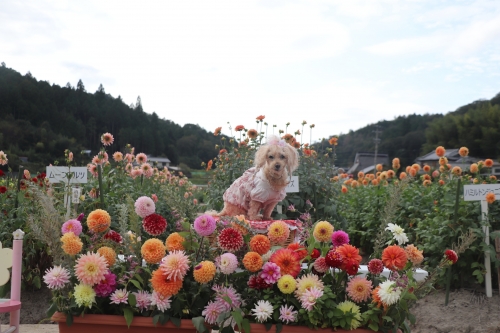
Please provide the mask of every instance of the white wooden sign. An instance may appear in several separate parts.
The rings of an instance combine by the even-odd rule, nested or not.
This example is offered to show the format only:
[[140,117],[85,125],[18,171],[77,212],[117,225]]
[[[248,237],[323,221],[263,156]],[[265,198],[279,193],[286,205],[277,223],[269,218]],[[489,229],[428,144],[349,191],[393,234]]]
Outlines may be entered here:
[[71,168],[64,166],[46,166],[46,177],[49,179],[50,183],[57,183],[62,182],[67,183],[68,179],[68,174],[71,174],[70,183],[73,184],[80,184],[87,183],[87,167],[71,167]]
[[[482,221],[487,221],[488,213],[488,204],[486,200],[486,194],[491,193],[495,193],[495,199],[498,200],[500,199],[500,184],[481,184],[477,185],[464,185],[464,201],[481,201],[481,217]],[[489,250],[485,252],[484,260],[486,272],[485,277],[485,281],[486,297],[492,297],[491,267],[490,255]],[[490,243],[489,228],[486,224],[483,228],[483,231],[485,235],[485,243],[489,245]]]
[[77,204],[80,203],[80,198],[82,189],[80,188],[73,187],[72,189],[71,200],[73,204]]
[[494,193],[496,200],[500,200],[500,184],[482,184],[478,185],[464,185],[464,201],[478,201],[485,200],[485,198],[488,193]]
[[286,193],[295,193],[299,192],[299,180],[298,176],[292,176],[290,181],[286,188]]

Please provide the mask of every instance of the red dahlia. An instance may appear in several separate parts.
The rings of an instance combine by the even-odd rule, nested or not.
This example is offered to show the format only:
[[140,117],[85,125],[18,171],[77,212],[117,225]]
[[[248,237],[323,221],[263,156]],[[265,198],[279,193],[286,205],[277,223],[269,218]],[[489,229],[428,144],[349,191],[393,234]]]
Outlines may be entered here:
[[382,260],[378,259],[372,259],[368,264],[368,271],[372,274],[377,275],[382,273],[384,268],[384,266]]
[[311,257],[312,259],[316,259],[320,257],[320,251],[317,249],[313,249],[311,253]]
[[452,262],[452,264],[455,264],[458,260],[458,256],[456,252],[452,250],[449,249],[445,251],[445,255],[448,260]]
[[7,187],[4,186],[0,186],[0,193],[2,193],[2,194],[7,192]]
[[256,275],[253,275],[249,278],[248,285],[250,288],[259,290],[271,288],[273,286],[272,285],[265,282],[265,280],[260,277]]
[[115,231],[111,230],[104,235],[104,239],[112,240],[113,241],[117,243],[121,243],[122,242],[122,238],[120,234]]
[[358,271],[359,267],[358,261],[350,259],[345,261],[342,267],[342,269],[349,275],[356,275]]
[[143,221],[143,227],[145,231],[149,234],[153,236],[157,236],[163,233],[166,229],[167,223],[166,219],[161,216],[161,215],[154,213],[145,217]]
[[325,261],[327,265],[333,268],[339,268],[341,267],[343,262],[341,254],[339,253],[334,249],[333,249],[329,251],[325,257]]
[[238,250],[242,247],[244,242],[242,234],[234,228],[226,228],[221,231],[218,237],[218,243],[220,248],[224,250],[229,252],[233,252]]

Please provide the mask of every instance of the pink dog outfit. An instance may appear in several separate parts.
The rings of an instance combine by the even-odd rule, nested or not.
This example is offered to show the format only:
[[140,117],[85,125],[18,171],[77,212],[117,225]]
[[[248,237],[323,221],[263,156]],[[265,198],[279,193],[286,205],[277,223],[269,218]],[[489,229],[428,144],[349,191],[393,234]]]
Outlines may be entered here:
[[223,196],[224,201],[228,202],[242,209],[249,210],[250,206],[250,202],[252,200],[263,203],[274,202],[278,202],[282,200],[286,197],[286,193],[285,188],[278,190],[273,189],[264,174],[262,169],[258,170],[254,167],[249,169],[228,188],[225,192]]

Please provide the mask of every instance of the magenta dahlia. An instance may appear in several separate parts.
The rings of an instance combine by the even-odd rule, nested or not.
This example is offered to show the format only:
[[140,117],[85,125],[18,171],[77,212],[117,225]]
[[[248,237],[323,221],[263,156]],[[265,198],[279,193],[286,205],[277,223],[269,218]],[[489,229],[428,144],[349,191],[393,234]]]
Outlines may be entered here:
[[205,214],[196,218],[194,222],[194,228],[197,233],[201,236],[208,236],[212,234],[216,228],[216,221],[211,215]]

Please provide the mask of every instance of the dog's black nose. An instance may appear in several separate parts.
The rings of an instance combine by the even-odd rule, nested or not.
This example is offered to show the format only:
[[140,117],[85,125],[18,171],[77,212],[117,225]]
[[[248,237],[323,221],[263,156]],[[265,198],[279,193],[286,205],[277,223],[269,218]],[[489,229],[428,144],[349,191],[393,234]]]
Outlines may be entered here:
[[275,167],[276,170],[279,170],[281,166],[280,164],[276,164]]

